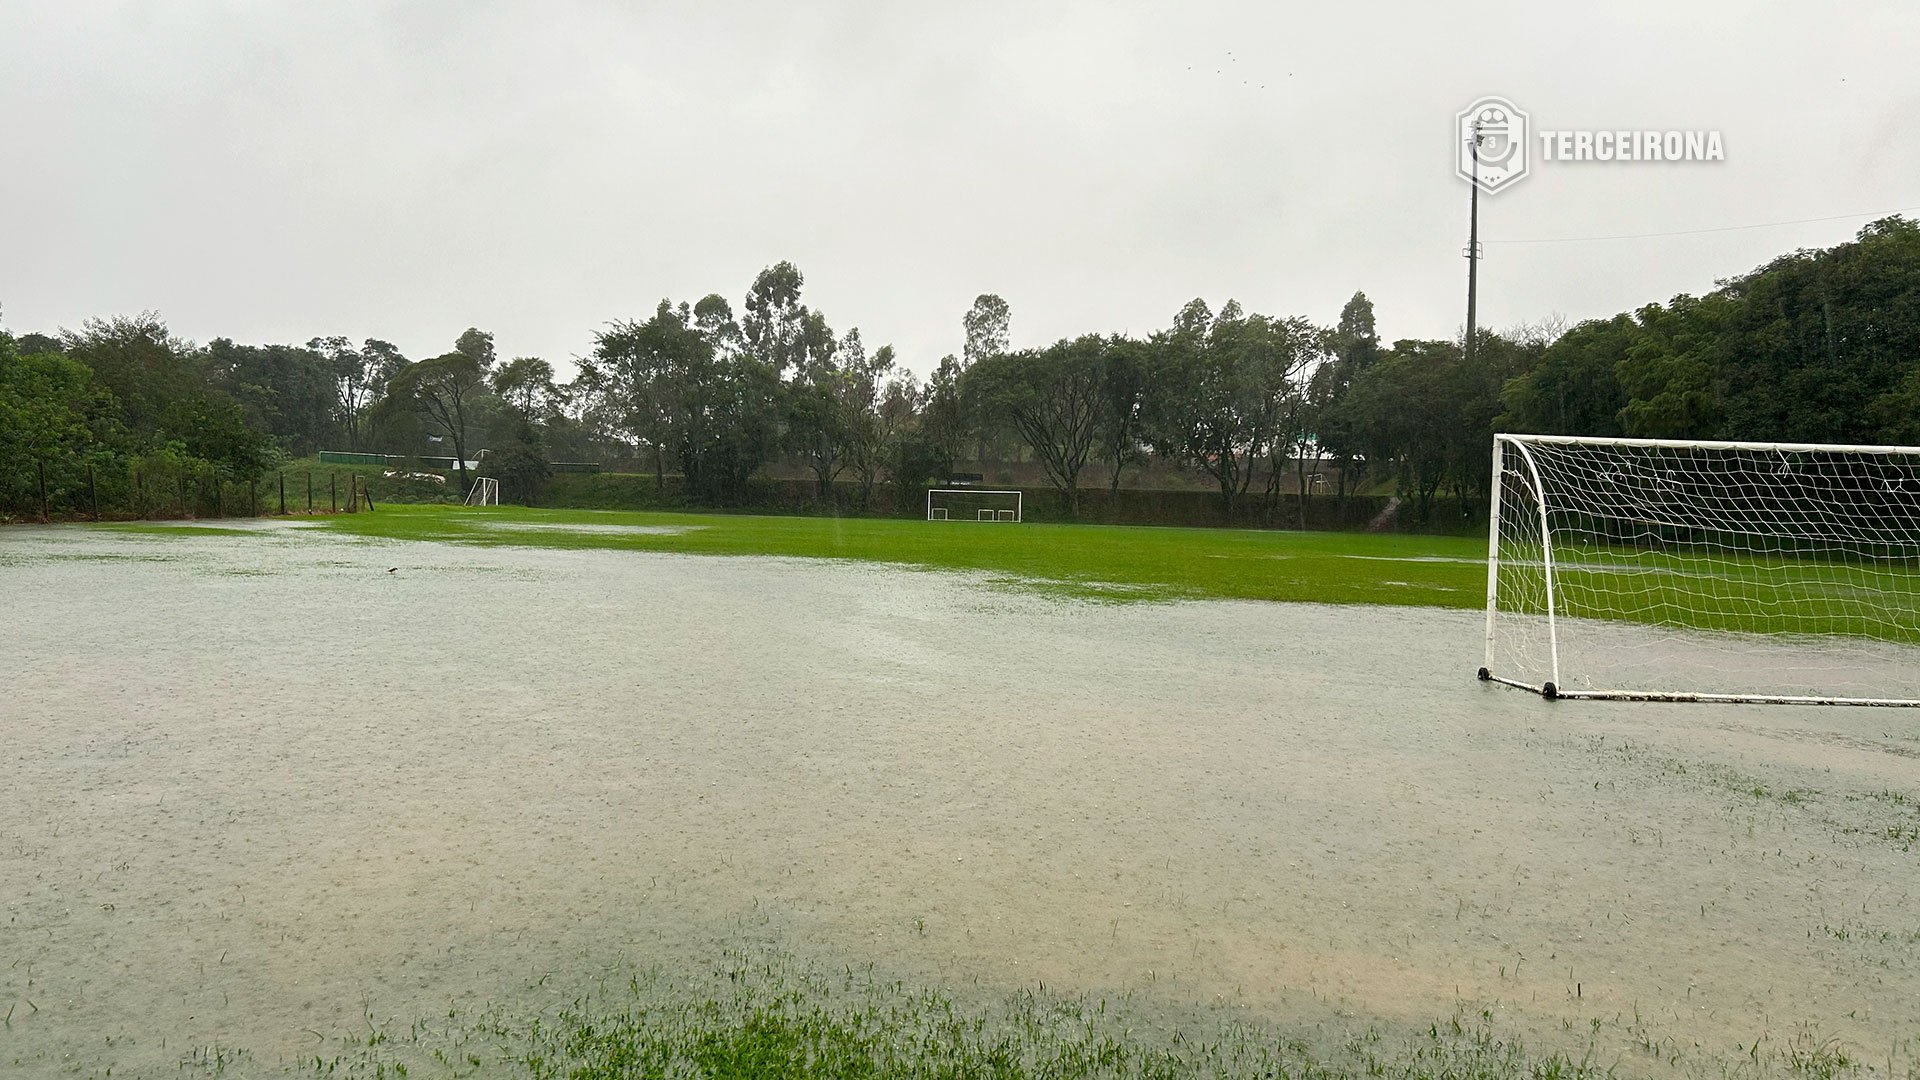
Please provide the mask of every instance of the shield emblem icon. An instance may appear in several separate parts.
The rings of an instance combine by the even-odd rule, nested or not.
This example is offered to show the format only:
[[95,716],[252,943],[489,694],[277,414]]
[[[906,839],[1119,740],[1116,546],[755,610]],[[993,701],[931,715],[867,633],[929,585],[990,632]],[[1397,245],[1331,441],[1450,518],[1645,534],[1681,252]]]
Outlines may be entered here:
[[1455,115],[1456,173],[1489,194],[1504,190],[1525,176],[1529,167],[1528,115],[1503,97],[1483,97]]

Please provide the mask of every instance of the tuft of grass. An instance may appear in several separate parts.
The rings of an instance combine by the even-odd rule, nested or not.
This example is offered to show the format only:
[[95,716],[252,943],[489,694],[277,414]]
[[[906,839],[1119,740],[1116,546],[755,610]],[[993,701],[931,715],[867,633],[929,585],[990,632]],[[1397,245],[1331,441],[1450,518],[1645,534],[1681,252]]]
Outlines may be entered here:
[[851,967],[831,974],[776,958],[731,954],[718,979],[698,987],[675,987],[656,975],[606,993],[528,1015],[493,1008],[480,1015],[354,1037],[342,1053],[315,1055],[298,1066],[311,1075],[358,1077],[482,1075],[544,1080],[605,1080],[646,1077],[731,1077],[1049,1080],[1271,1077],[1313,1080],[1366,1076],[1390,1080],[1529,1078],[1596,1080],[1612,1072],[1588,1060],[1530,1052],[1521,1042],[1495,1034],[1490,1014],[1455,1018],[1397,1036],[1373,1028],[1323,1050],[1264,1026],[1224,1017],[1196,1028],[1152,1026],[1123,1002],[1026,990],[976,1005],[941,992],[883,980]]

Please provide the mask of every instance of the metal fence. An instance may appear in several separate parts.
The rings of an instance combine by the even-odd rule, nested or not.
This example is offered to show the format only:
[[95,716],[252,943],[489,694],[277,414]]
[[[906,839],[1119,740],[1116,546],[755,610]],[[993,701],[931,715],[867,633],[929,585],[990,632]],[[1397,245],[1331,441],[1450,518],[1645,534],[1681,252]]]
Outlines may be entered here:
[[143,462],[139,464],[64,460],[35,460],[0,471],[0,521],[104,521],[117,520],[250,517],[336,513],[370,509],[391,497],[410,502],[439,501],[449,495],[403,480],[395,482],[376,473],[351,470],[282,470],[239,479],[197,462],[189,464]]

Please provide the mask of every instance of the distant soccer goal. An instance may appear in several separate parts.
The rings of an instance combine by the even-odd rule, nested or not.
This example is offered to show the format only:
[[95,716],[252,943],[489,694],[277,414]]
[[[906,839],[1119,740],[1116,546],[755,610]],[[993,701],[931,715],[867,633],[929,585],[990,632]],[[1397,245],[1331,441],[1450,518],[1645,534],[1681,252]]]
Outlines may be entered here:
[[481,477],[476,479],[465,500],[465,505],[472,506],[499,505],[499,483],[497,479]]
[[993,490],[969,488],[930,489],[927,494],[927,520],[962,520],[1008,522],[1021,522],[1023,518],[1023,493],[1017,490]]
[[1483,677],[1550,697],[1813,704],[1920,705],[1920,447],[1611,439],[1501,434],[1494,440]]

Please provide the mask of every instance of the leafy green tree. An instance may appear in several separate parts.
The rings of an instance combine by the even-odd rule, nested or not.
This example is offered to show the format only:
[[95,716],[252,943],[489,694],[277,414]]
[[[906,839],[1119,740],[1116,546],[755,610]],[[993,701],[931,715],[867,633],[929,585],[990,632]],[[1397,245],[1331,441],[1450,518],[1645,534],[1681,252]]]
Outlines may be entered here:
[[1060,341],[1045,349],[987,355],[968,368],[964,377],[985,407],[1007,417],[1042,466],[1051,485],[1060,492],[1071,515],[1079,512],[1079,476],[1091,455],[1103,424],[1104,388],[1109,352],[1125,345],[1093,334],[1069,341]]
[[267,434],[249,425],[241,407],[231,400],[212,394],[195,394],[170,402],[155,428],[160,440],[180,446],[189,455],[210,463],[226,479],[240,481],[256,478],[268,469],[276,457],[272,440]]
[[690,492],[698,498],[723,505],[738,504],[746,499],[750,481],[776,445],[780,382],[774,366],[748,354],[719,356],[710,349],[695,362],[686,379],[685,414],[689,422],[681,427],[680,457]]
[[683,305],[677,310],[664,299],[647,322],[617,322],[597,335],[593,354],[582,360],[578,383],[589,403],[587,411],[615,436],[647,450],[653,459],[657,490],[664,486],[666,456],[678,453],[679,432],[693,420],[687,414],[687,395],[694,368],[715,351],[713,340],[722,325],[713,318],[717,296],[702,301],[713,336],[690,324],[696,316]]
[[491,372],[497,360],[492,334],[470,327],[458,337],[455,344],[454,351],[466,357],[473,364],[484,371]]
[[1712,438],[1720,435],[1726,425],[1717,374],[1726,366],[1724,328],[1735,302],[1724,294],[1698,298],[1677,296],[1667,305],[1649,304],[1634,314],[1635,328],[1613,369],[1626,402],[1618,409],[1619,428],[1627,436],[1649,438]]
[[256,346],[240,345],[227,338],[214,338],[206,352],[206,367],[213,382],[242,408],[249,424],[270,434],[282,448],[295,455],[308,455],[332,440],[338,431],[337,380],[332,362],[320,351],[285,345]]
[[850,373],[841,362],[849,359],[856,368],[865,368],[866,358],[857,328],[839,348],[817,352],[795,374],[784,395],[786,407],[785,432],[790,449],[797,453],[815,474],[817,493],[824,500],[831,499],[834,481],[850,462],[857,418],[849,400],[854,389]]
[[44,353],[64,353],[63,343],[58,337],[37,333],[27,333],[17,337],[15,344],[18,354],[22,356],[31,356]]
[[1866,226],[1854,242],[1822,251],[1798,252],[1782,257],[1719,290],[1736,301],[1723,330],[1723,360],[1716,380],[1727,435],[1765,440],[1869,442],[1879,434],[1866,406],[1900,381],[1913,357],[1920,354],[1920,223],[1892,217]]
[[896,510],[907,514],[917,510],[927,488],[943,482],[949,471],[949,461],[943,448],[916,424],[906,424],[899,427],[884,445],[883,458],[894,497]]
[[1505,431],[1530,433],[1614,436],[1622,434],[1620,413],[1626,406],[1626,395],[1615,370],[1638,337],[1638,329],[1632,318],[1621,314],[1610,319],[1583,322],[1545,348],[1538,366],[1507,383],[1500,395],[1504,410],[1498,425]]
[[[746,498],[749,481],[774,447],[777,433],[779,380],[773,366],[746,350],[722,349],[696,322],[702,318],[692,307],[663,300],[645,323],[617,323],[598,336],[593,356],[582,364],[582,387],[619,429],[656,448],[656,479],[664,483],[663,455],[670,453],[678,460],[689,496],[710,503],[733,504]],[[721,306],[702,301],[708,324],[722,330],[726,322],[717,318]]]
[[1429,517],[1432,499],[1446,481],[1452,454],[1452,419],[1443,404],[1448,394],[1447,373],[1450,366],[1465,362],[1458,347],[1449,342],[1402,340],[1352,384],[1350,407],[1358,449],[1371,462],[1393,469],[1402,493],[1414,495],[1420,519]]
[[530,423],[549,412],[558,393],[551,364],[537,357],[518,357],[497,368],[491,375],[491,387],[495,394],[524,421]]
[[62,352],[89,367],[100,386],[109,391],[120,405],[125,426],[133,432],[151,431],[164,411],[176,401],[211,389],[199,355],[189,343],[174,337],[156,312],[145,312],[137,316],[86,320],[80,332],[62,332]]
[[1010,347],[1010,307],[1005,300],[994,294],[982,294],[976,298],[963,320],[965,339],[963,358],[966,365],[970,366],[982,360],[1007,353]]
[[1464,513],[1470,497],[1485,493],[1490,487],[1490,448],[1496,422],[1501,413],[1501,389],[1536,363],[1542,346],[1517,344],[1490,332],[1481,336],[1474,361],[1468,362],[1455,342],[1408,340],[1397,341],[1389,352],[1353,384],[1349,405],[1361,451],[1374,466],[1392,470],[1401,494],[1413,497],[1418,520],[1431,521],[1435,495],[1446,489],[1458,495]]
[[489,457],[488,467],[499,481],[502,501],[531,506],[538,502],[551,473],[547,460],[546,444],[541,428],[526,415],[516,411],[504,426],[504,436]]
[[1230,519],[1247,491],[1259,463],[1271,456],[1275,440],[1283,438],[1289,398],[1298,392],[1297,376],[1319,358],[1325,335],[1302,318],[1280,319],[1246,313],[1232,300],[1216,315],[1197,299],[1182,309],[1170,330],[1154,337],[1154,348],[1161,356],[1165,391],[1153,405],[1149,426],[1156,444],[1169,456],[1210,475],[1220,490],[1224,512]]
[[370,338],[358,349],[345,336],[313,337],[306,347],[323,358],[333,381],[333,411],[338,428],[345,436],[350,450],[360,450],[367,441],[369,408],[379,398],[385,379],[406,362],[389,343]]
[[720,294],[709,294],[692,306],[692,324],[705,339],[717,355],[730,356],[744,347],[742,330],[735,320],[730,303]]
[[1146,344],[1132,339],[1114,338],[1109,342],[1102,369],[1098,431],[1096,437],[1099,455],[1109,466],[1109,493],[1117,493],[1124,469],[1145,459],[1147,406],[1150,400],[1165,389],[1157,384],[1152,352]]
[[467,454],[470,415],[475,411],[476,401],[486,391],[492,354],[491,337],[471,329],[462,335],[452,352],[408,365],[387,381],[387,394],[413,411],[452,442],[459,486],[463,491],[468,487]]
[[926,439],[938,450],[943,476],[950,475],[973,439],[975,432],[967,402],[963,396],[962,377],[966,369],[956,357],[949,355],[942,358],[929,378],[922,415],[922,431]]
[[1900,381],[1869,404],[1869,413],[1877,428],[1880,440],[1897,445],[1920,445],[1920,358],[1916,358]]
[[1296,372],[1292,389],[1282,400],[1278,434],[1271,444],[1267,491],[1268,505],[1270,510],[1277,501],[1286,467],[1290,460],[1293,467],[1296,496],[1297,524],[1302,528],[1307,527],[1307,509],[1312,490],[1313,478],[1317,476],[1324,454],[1319,441],[1318,431],[1325,404],[1314,392],[1316,385],[1315,377],[1321,369],[1331,366],[1330,361],[1323,357],[1309,363]]
[[80,362],[44,348],[44,339],[35,342],[43,350],[22,356],[11,336],[0,330],[0,519],[37,513],[40,470],[49,469],[54,488],[62,488],[90,460],[107,461],[126,439],[117,417],[119,408],[109,392],[97,385],[90,369]]
[[1366,461],[1359,448],[1360,440],[1355,413],[1349,400],[1353,384],[1379,360],[1383,353],[1377,334],[1374,307],[1363,292],[1356,292],[1344,306],[1328,343],[1332,359],[1316,368],[1307,391],[1314,408],[1315,448],[1333,460],[1338,475],[1336,496],[1341,499],[1356,487]]
[[892,459],[894,445],[917,425],[919,390],[912,374],[898,367],[893,347],[889,345],[877,350],[862,376],[855,393],[862,413],[852,466],[861,482],[861,506],[871,508],[878,476]]
[[740,324],[740,337],[743,347],[761,362],[770,366],[778,377],[784,377],[788,371],[804,366],[818,328],[810,324],[808,308],[800,300],[805,275],[790,262],[782,261],[761,271],[750,288],[745,303],[745,315]]

